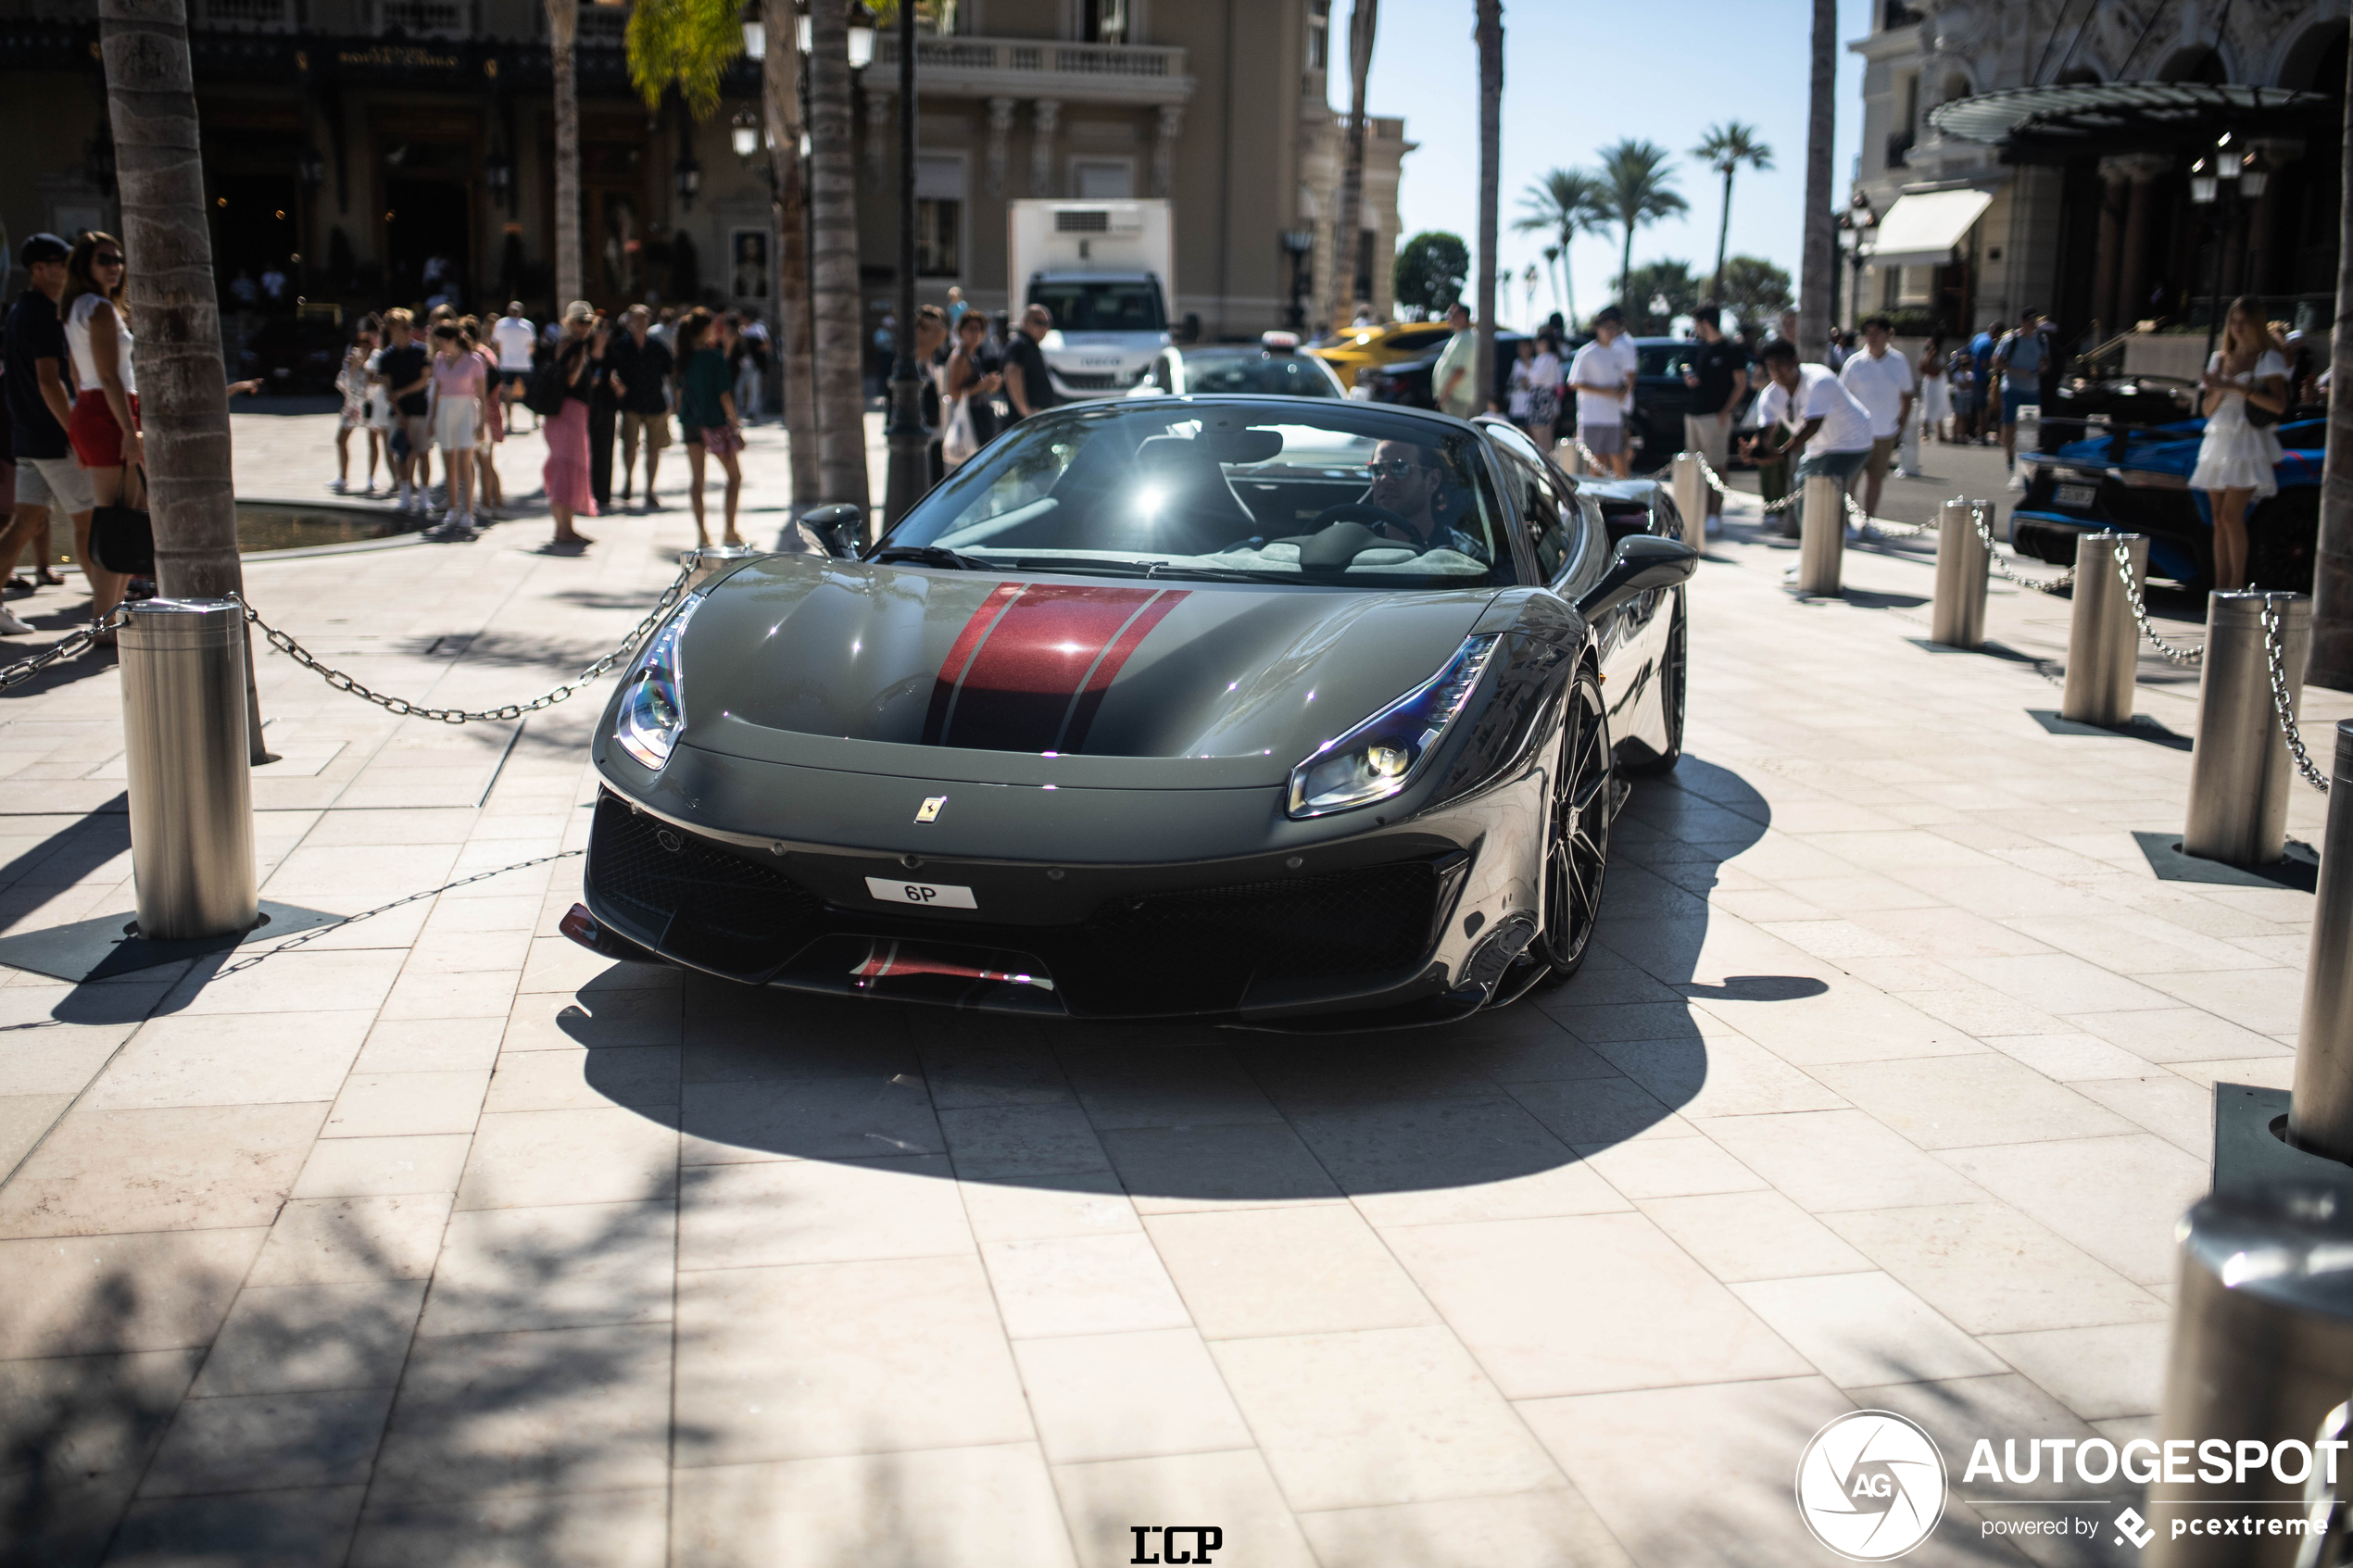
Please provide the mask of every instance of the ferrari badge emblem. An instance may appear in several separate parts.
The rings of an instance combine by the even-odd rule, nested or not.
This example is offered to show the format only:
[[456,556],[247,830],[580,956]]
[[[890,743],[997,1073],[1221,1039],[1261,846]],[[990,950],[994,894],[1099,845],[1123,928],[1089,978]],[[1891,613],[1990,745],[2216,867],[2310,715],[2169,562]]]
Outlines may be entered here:
[[925,798],[913,820],[918,824],[930,823],[937,820],[949,798],[945,795]]

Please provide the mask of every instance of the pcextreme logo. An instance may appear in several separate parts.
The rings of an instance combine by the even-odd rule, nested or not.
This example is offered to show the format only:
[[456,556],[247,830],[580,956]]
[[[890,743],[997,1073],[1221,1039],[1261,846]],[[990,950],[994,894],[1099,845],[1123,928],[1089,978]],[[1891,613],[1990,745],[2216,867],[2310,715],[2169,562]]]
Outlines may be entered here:
[[1945,1466],[1936,1444],[1917,1423],[1886,1411],[1866,1410],[1840,1416],[1820,1428],[1807,1444],[1798,1465],[1794,1490],[1800,1515],[1811,1533],[1826,1549],[1852,1562],[1877,1562],[1902,1557],[1928,1537],[1943,1514],[1948,1491]]

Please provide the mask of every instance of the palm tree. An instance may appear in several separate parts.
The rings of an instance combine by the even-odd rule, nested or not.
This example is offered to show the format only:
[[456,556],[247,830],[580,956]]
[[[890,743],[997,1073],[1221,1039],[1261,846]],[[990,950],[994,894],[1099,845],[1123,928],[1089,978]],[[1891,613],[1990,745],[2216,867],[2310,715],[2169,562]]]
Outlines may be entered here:
[[[812,310],[814,326],[814,372],[822,490],[825,502],[870,505],[861,363],[862,336],[847,19],[843,7],[830,0],[811,5],[812,34],[810,74]],[[898,332],[912,332],[912,322],[900,322]]]
[[733,0],[635,0],[625,28],[626,57],[631,79],[649,110],[658,111],[664,94],[673,85],[679,90],[690,113],[698,119],[708,118],[716,109],[726,68],[743,50],[741,10]]
[[1347,127],[1345,161],[1332,242],[1330,294],[1327,320],[1331,329],[1337,332],[1350,320],[1354,295],[1366,129],[1367,82],[1377,24],[1378,0],[1354,0],[1349,29],[1351,106]]
[[779,237],[778,319],[775,347],[780,365],[794,508],[810,508],[821,503],[824,495],[812,343],[806,173],[799,151],[802,131],[799,88],[799,62],[794,10],[789,0],[761,0],[767,50],[763,62],[763,98],[774,195],[774,213]]
[[118,191],[129,270],[129,313],[137,325],[142,420],[147,439],[147,476],[160,591],[169,598],[217,598],[242,586],[231,474],[231,436],[188,42],[184,0],[102,0],[100,42],[118,167]]
[[1801,352],[1822,352],[1831,326],[1831,300],[1834,286],[1835,258],[1831,168],[1837,38],[1836,0],[1815,0],[1813,10],[1806,174],[1799,293]]
[[1548,262],[1557,254],[1567,281],[1567,318],[1573,326],[1577,319],[1574,306],[1573,266],[1569,259],[1572,241],[1580,234],[1601,232],[1613,221],[1603,180],[1586,169],[1554,169],[1528,187],[1523,196],[1523,216],[1514,223],[1515,231],[1550,233],[1556,238],[1557,249],[1548,249]]
[[575,68],[578,0],[545,0],[549,22],[553,82],[555,271],[558,307],[583,295],[584,284],[582,250],[578,107]]
[[1504,78],[1504,46],[1501,0],[1476,0],[1476,35],[1479,63],[1479,101],[1480,164],[1478,301],[1477,305],[1474,408],[1482,411],[1491,397],[1494,384],[1495,318],[1498,266],[1500,184],[1500,114]]
[[[2331,385],[2328,396],[2328,429],[2314,583],[2315,601],[2307,680],[2335,690],[2353,690],[2353,331],[2335,332],[2331,350]],[[2336,290],[2337,320],[2353,320],[2353,199],[2342,201],[2340,261]],[[2346,152],[2343,169],[2353,179],[2353,91],[2349,91],[2343,135]],[[2353,63],[2348,64],[2348,82],[2353,84]]]
[[1723,195],[1716,261],[1708,298],[1720,302],[1735,174],[1743,165],[1760,171],[1773,168],[1772,148],[1759,138],[1755,127],[1734,119],[1709,128],[1700,144],[1691,152],[1723,178]]
[[1646,140],[1624,139],[1601,151],[1601,174],[1606,207],[1623,232],[1617,302],[1631,317],[1636,306],[1627,297],[1634,233],[1642,225],[1687,210],[1688,203],[1673,187],[1673,163],[1667,150]]

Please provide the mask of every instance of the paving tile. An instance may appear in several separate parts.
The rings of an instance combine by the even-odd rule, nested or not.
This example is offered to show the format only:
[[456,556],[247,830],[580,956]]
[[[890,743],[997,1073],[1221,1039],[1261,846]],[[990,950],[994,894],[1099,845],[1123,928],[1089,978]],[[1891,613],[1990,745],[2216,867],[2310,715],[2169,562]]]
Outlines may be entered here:
[[1362,1507],[1527,1491],[1558,1485],[1558,1472],[1529,1436],[1528,1429],[1449,1330],[1433,1326],[1213,1342],[1211,1349],[1290,1506],[1301,1511]]
[[0,1360],[173,1349],[209,1344],[268,1233],[260,1227],[0,1241],[0,1277],[9,1281],[8,1311],[0,1313]]
[[1809,1071],[1820,1066],[1844,1062],[1967,1054],[1983,1049],[1965,1033],[1893,997],[1850,982],[1810,996],[1703,997],[1699,1005],[1705,1011],[1787,1062]]
[[[1236,1560],[1269,1568],[1316,1568],[1316,1562],[1261,1456],[1253,1448],[1232,1450],[1054,1466],[1052,1475],[1081,1563],[1127,1562],[1135,1553],[1135,1521],[1217,1520],[1227,1543],[1252,1554]],[[1151,1536],[1158,1556],[1165,1540]]]
[[291,1194],[296,1199],[451,1194],[457,1190],[472,1139],[465,1134],[398,1137],[322,1140],[313,1146]]
[[2074,1085],[2081,1093],[2199,1158],[2210,1158],[2213,1148],[2214,1108],[2211,1089],[2186,1077],[2182,1070],[2193,1064],[2175,1064],[2172,1071],[2153,1073],[2144,1071],[2129,1076],[2082,1081]]
[[2085,1032],[2063,1032],[2048,1035],[2024,1035],[1988,1040],[1994,1049],[2051,1079],[2072,1085],[2090,1080],[2137,1076],[2146,1073],[2146,1060]]
[[0,1035],[0,1081],[13,1096],[73,1096],[82,1092],[140,1025],[131,1023],[94,1026],[36,1023],[10,1035]]
[[693,1272],[679,1275],[676,1453],[683,1466],[734,1465],[758,1461],[1029,1442],[1035,1434],[987,1276],[977,1257],[964,1256]]
[[495,1065],[504,1027],[502,1020],[480,1019],[403,1020],[378,1022],[371,1031],[352,1071],[363,1073],[464,1071],[487,1071]]
[[0,1095],[0,1173],[5,1173],[24,1159],[72,1102],[75,1096],[71,1092],[53,1094]]
[[1809,1211],[1980,1200],[1983,1193],[1947,1164],[1942,1163],[1861,1111],[1840,1110],[1705,1119],[1698,1123],[1709,1136]]
[[1420,1568],[1490,1568],[1507,1562],[1517,1568],[1631,1568],[1632,1561],[1589,1503],[1570,1486],[1524,1493],[1303,1513],[1299,1523],[1323,1561],[1339,1563],[1407,1562]]
[[298,1103],[120,1110],[69,1110],[0,1192],[0,1236],[82,1235],[268,1225],[289,1193],[326,1110],[323,1103]]
[[664,1568],[669,1560],[669,1491],[662,1486],[637,1489],[447,1499],[413,1496],[374,1498],[358,1531],[349,1560],[352,1568],[515,1568],[541,1562],[571,1568]]
[[501,1047],[506,1050],[613,1046],[674,1046],[681,1043],[681,1000],[676,992],[629,991],[599,993],[588,1000],[569,1000],[548,996],[522,996],[516,999]]
[[923,1072],[935,1104],[941,1111],[1010,1105],[1051,1105],[1071,1103],[1074,1096],[1054,1051],[1040,1040],[936,1042],[925,1038],[920,1045]]
[[344,1561],[366,1489],[355,1485],[144,1499],[134,1502],[125,1513],[107,1558],[109,1568],[174,1568],[192,1563],[233,1562],[241,1568],[310,1568],[316,1564]]
[[[1928,1381],[1852,1390],[1857,1403],[1866,1408],[1887,1410],[1912,1419],[1927,1430],[1951,1462],[1966,1471],[1966,1459],[1979,1439],[1992,1436],[2005,1443],[2014,1442],[2022,1456],[2032,1443],[2049,1440],[2089,1441],[2100,1434],[2032,1381],[2014,1374],[1957,1379]],[[2000,1474],[1989,1481],[1982,1474],[1967,1483],[1967,1495],[1973,1499],[2055,1500],[2081,1494],[2082,1483],[2053,1476],[2054,1464],[2036,1465],[2037,1480],[2015,1484]],[[2034,1543],[2026,1543],[2031,1557],[2070,1564],[2085,1560],[2081,1543],[2054,1543],[2048,1555],[2032,1550]],[[2132,1560],[2120,1549],[2112,1562]]]
[[1144,1225],[1200,1332],[1210,1338],[1309,1334],[1436,1323],[1437,1314],[1390,1250],[1354,1209],[1346,1205],[1148,1215]]
[[2172,1008],[2085,1014],[2069,1018],[2071,1024],[2153,1062],[2273,1057],[2284,1053],[2282,1046],[2266,1035],[2196,1008]]
[[1376,1101],[1293,1113],[1293,1125],[1328,1173],[1352,1196],[1469,1186],[1534,1175],[1571,1162],[1568,1146],[1513,1098],[1495,1097],[1414,1101]]
[[1622,1214],[1410,1227],[1388,1235],[1400,1261],[1506,1397],[1520,1400],[1566,1393],[1804,1374],[1806,1362],[1642,1214]]
[[1975,1374],[2002,1371],[1998,1361],[1892,1276],[1876,1272],[1743,1283],[1730,1287],[1738,1298],[1806,1357],[1831,1381],[1843,1386]]
[[1139,1050],[1115,1047],[1064,1048],[1059,1052],[1063,1067],[1090,1121],[1100,1129],[1189,1127],[1280,1122],[1281,1114],[1237,1060],[1231,1048],[1220,1045]]
[[1983,1189],[1998,1196],[2127,1278],[2145,1286],[2169,1284],[2177,1271],[2173,1229],[2181,1215],[2209,1190],[2208,1162],[2150,1134],[1948,1150],[1941,1157]]
[[[683,1162],[692,1165],[786,1159],[858,1159],[946,1152],[938,1123],[919,1078],[901,1076],[685,1085],[682,1091]],[[590,1053],[589,1073],[595,1074],[598,1053]]]
[[398,1021],[493,1018],[507,1017],[514,1000],[520,968],[512,966],[500,969],[447,972],[405,969],[382,1003],[381,1018]]
[[80,1533],[76,1526],[110,1526],[132,1491],[195,1375],[202,1351],[174,1350],[0,1361],[0,1449],[8,1458],[0,1471],[0,1495],[8,1504],[10,1562],[36,1564],[75,1560],[61,1537]]
[[1250,1448],[1253,1441],[1200,1336],[1188,1327],[1164,1330],[1016,1340],[1013,1348],[1046,1459],[1057,1464]]
[[1287,1123],[1117,1130],[1100,1133],[1101,1145],[1141,1212],[1151,1213],[1341,1201],[1341,1193],[1321,1163]]
[[575,1203],[542,1208],[513,1207],[459,1211],[452,1215],[418,1333],[434,1336],[669,1321],[677,1245],[675,1208],[667,1200],[648,1203]]
[[1947,958],[1944,961],[1982,983],[2049,1013],[2059,1014],[2163,1008],[2170,998],[2160,989],[2113,973],[2082,959],[2057,952],[2014,957]]
[[483,1107],[490,1073],[475,1069],[440,1072],[355,1073],[344,1081],[321,1135],[323,1138],[398,1136],[472,1134]]
[[1898,1061],[1856,1062],[1816,1068],[1821,1078],[1864,1110],[1919,1147],[1931,1149],[2117,1135],[2132,1131],[2132,1123],[2082,1095],[2000,1054]]
[[975,1243],[965,1208],[944,1156],[854,1160],[787,1160],[688,1167],[682,1173],[677,1261],[680,1269],[716,1269],[971,1253]]
[[987,1243],[981,1248],[1006,1333],[1014,1339],[1188,1326],[1189,1316],[1151,1243],[1144,1236],[1122,1234]]
[[1764,1048],[1728,1033],[1709,1035],[1703,1041],[1650,1041],[1617,1043],[1600,1047],[1601,1055],[1663,1102],[1688,1115],[1735,1115],[1843,1108],[1845,1101],[1831,1088]]
[[982,1242],[1129,1232],[1140,1228],[1137,1208],[1115,1175],[1107,1174],[1072,1174],[1051,1178],[1051,1186],[969,1181],[959,1185],[974,1238]]
[[1633,1199],[1762,1189],[1769,1185],[1705,1137],[1642,1138],[1613,1145],[1579,1145],[1577,1151],[1587,1166],[1617,1191]]
[[705,1008],[694,1007],[685,1029],[683,1080],[689,1085],[843,1078],[872,1081],[900,1077],[921,1084],[924,1071],[917,1053],[898,1027],[855,1032],[835,1022],[817,1027],[797,1027],[792,1021],[709,1018]]
[[1796,1277],[1861,1271],[1869,1268],[1869,1261],[1780,1193],[1768,1190],[1646,1199],[1639,1207],[1658,1227],[1719,1279],[1729,1282]]
[[1573,1146],[1605,1145],[1638,1136],[1667,1138],[1691,1133],[1690,1125],[1659,1098],[1630,1079],[1614,1077],[1509,1085],[1511,1097],[1562,1142]]
[[206,1361],[191,1397],[253,1395],[393,1386],[397,1382],[425,1292],[425,1281],[419,1279],[323,1285],[249,1286],[240,1293]]
[[1824,1223],[1963,1328],[1977,1335],[2101,1323],[2161,1321],[2168,1315],[2164,1302],[2006,1204],[1983,1203],[1842,1212],[1826,1216]]
[[1042,1458],[1034,1443],[835,1457],[681,1470],[675,1487],[676,1538],[670,1562],[677,1568],[834,1568],[837,1564],[901,1562],[930,1568],[1075,1568],[1071,1546]]
[[482,1108],[495,1111],[598,1109],[613,1105],[648,1108],[674,1107],[680,1103],[680,1048],[655,1047],[569,1051],[539,1050],[508,1053],[499,1058]]
[[2046,1330],[1990,1336],[1983,1343],[2086,1421],[2156,1414],[2161,1396],[2170,1328],[2165,1322]]
[[216,975],[194,974],[175,987],[165,1003],[173,1015],[283,1013],[309,1014],[338,1010],[372,1010],[382,1005],[393,985],[404,955],[397,950],[316,951],[307,948],[275,953],[248,969]]
[[458,1210],[582,1203],[636,1202],[670,1198],[675,1193],[679,1138],[675,1127],[634,1110],[618,1109],[494,1113],[482,1116],[458,1193]]
[[381,1449],[371,1495],[387,1502],[661,1487],[668,1476],[673,1329],[666,1323],[421,1338],[414,1344],[400,1386],[398,1403]]
[[1028,1180],[1074,1173],[1106,1173],[1112,1169],[1093,1126],[1076,1105],[1011,1105],[938,1111],[937,1123],[961,1181]]
[[288,1487],[347,1486],[365,1484],[394,1395],[390,1385],[371,1389],[192,1399],[183,1401],[140,1486],[141,1497],[157,1498],[252,1490],[258,1483]]

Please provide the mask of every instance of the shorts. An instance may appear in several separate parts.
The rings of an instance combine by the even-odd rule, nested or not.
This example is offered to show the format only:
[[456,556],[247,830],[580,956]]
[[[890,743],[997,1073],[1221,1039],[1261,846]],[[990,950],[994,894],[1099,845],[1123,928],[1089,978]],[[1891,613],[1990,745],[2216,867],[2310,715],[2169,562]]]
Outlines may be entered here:
[[435,441],[446,453],[456,453],[472,449],[475,443],[480,418],[476,398],[470,396],[443,397],[438,403],[434,420]]
[[2005,426],[2018,423],[2020,411],[2024,406],[2041,404],[2040,389],[2034,385],[2020,386],[2006,383],[2003,393],[2001,421]]
[[1731,431],[1730,420],[1710,416],[1685,415],[1684,420],[1684,443],[1686,449],[1699,453],[1720,474],[1729,463],[1729,446]]
[[1623,423],[1613,422],[1604,424],[1580,423],[1578,427],[1578,437],[1596,457],[1613,457],[1624,454],[1628,449]]
[[1852,451],[1816,453],[1808,451],[1800,457],[1791,475],[1791,485],[1793,490],[1802,490],[1805,481],[1818,474],[1837,478],[1843,486],[1852,481],[1872,456],[1872,449],[1859,449]]
[[723,425],[704,428],[691,432],[687,437],[687,445],[703,446],[713,457],[723,457],[741,451],[745,445],[744,438],[733,428]]
[[62,511],[69,516],[90,512],[94,507],[94,489],[89,474],[73,457],[50,458],[16,458],[16,505],[22,507],[47,507],[54,512]]
[[409,454],[421,457],[431,447],[433,437],[433,420],[429,416],[400,413],[396,415],[397,425],[405,435]]
[[[116,468],[123,464],[122,433],[103,394],[89,392],[78,396],[73,404],[67,433],[76,458],[84,469]],[[134,423],[138,418],[139,402],[135,394],[127,397]]]
[[1868,475],[1883,479],[1889,471],[1900,437],[1894,435],[1874,438],[1872,446],[1867,456],[1864,470]]
[[520,391],[527,388],[531,371],[527,369],[502,369],[499,375],[499,384],[503,388]]
[[641,413],[623,409],[619,415],[620,435],[624,452],[634,454],[640,443],[641,434],[648,452],[659,453],[671,444],[669,415],[665,412]]

